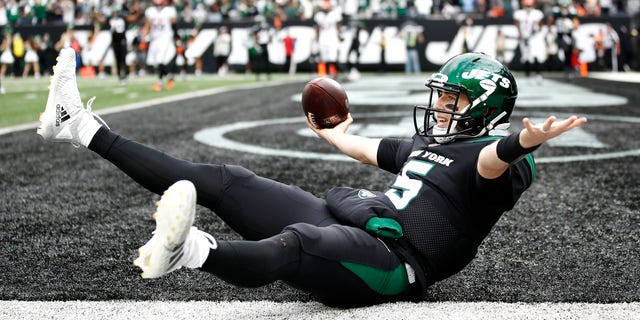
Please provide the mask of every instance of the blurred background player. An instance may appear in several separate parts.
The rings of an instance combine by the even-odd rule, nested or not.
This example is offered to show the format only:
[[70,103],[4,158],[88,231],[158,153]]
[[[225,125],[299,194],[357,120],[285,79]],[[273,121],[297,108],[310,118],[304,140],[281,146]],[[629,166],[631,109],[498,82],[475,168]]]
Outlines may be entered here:
[[572,63],[572,56],[574,53],[574,44],[573,31],[578,29],[579,23],[577,13],[570,0],[558,0],[558,5],[552,8],[552,14],[548,20],[548,26],[556,29],[556,37],[559,49],[558,52],[559,60],[563,62],[563,67],[566,79],[573,77],[575,69]]
[[340,41],[340,23],[342,19],[341,8],[332,5],[330,1],[324,0],[321,5],[320,10],[314,15],[314,19],[317,29],[319,49],[318,76],[324,76],[328,73],[331,77],[335,77],[338,73],[337,64]]
[[410,22],[405,24],[401,30],[400,34],[405,43],[407,55],[407,59],[405,65],[405,74],[419,74],[421,71],[419,56],[418,47],[424,40],[423,31],[423,27],[418,25],[413,22]]
[[173,87],[173,75],[170,67],[176,54],[176,49],[174,41],[176,21],[177,21],[177,12],[174,6],[170,5],[169,0],[153,0],[154,5],[146,9],[145,13],[144,38],[148,38],[149,43],[146,62],[148,66],[153,66],[158,74],[158,80],[153,87],[153,91],[161,91],[163,86],[163,80],[166,75],[167,78],[167,84],[166,88],[170,91]]
[[40,35],[30,35],[24,42],[25,53],[24,60],[24,67],[22,75],[23,77],[27,77],[31,71],[31,68],[33,68],[33,74],[35,79],[40,79],[40,64],[39,57],[37,53],[38,47],[40,40]]
[[607,23],[605,27],[600,29],[599,33],[594,37],[598,64],[601,70],[609,70],[613,72],[617,72],[619,68],[618,57],[621,52],[621,47],[620,38],[615,30],[610,23]]
[[536,74],[536,83],[540,84],[542,80],[540,65],[546,54],[543,41],[535,42],[534,36],[542,29],[544,13],[534,7],[535,0],[522,0],[523,8],[515,11],[513,17],[516,26],[518,31],[519,46],[521,55],[521,61],[524,65],[525,78],[529,79],[531,74],[531,64],[533,63]]
[[228,58],[230,54],[231,50],[231,37],[229,32],[226,26],[222,26],[219,28],[219,32],[214,42],[213,54],[216,61],[217,68],[218,68],[217,72],[218,76],[223,77],[227,75],[229,69],[228,62]]
[[293,61],[293,56],[295,48],[296,39],[290,35],[292,34],[288,28],[285,32],[285,36],[282,40],[284,46],[285,56],[285,61],[283,67],[283,71],[288,73],[292,77],[296,72],[296,64],[294,60]]
[[2,84],[7,68],[7,66],[13,65],[14,61],[13,55],[11,52],[11,33],[5,30],[4,29],[2,39],[0,43],[0,94],[6,93],[6,90]]
[[108,24],[112,39],[111,43],[111,47],[114,53],[118,77],[119,77],[120,84],[125,85],[129,70],[126,62],[126,58],[128,50],[128,45],[126,37],[126,32],[130,24],[135,22],[140,18],[140,13],[136,11],[130,13],[128,8],[119,3],[115,3],[109,8],[107,7],[103,15],[102,15],[95,11],[94,19],[102,24]]
[[129,74],[143,76],[146,74],[146,58],[148,46],[148,42],[144,40],[142,28],[133,27],[136,28],[136,33],[131,43],[131,48],[128,54],[127,60],[129,67]]
[[360,75],[359,71],[360,49],[361,44],[360,39],[360,35],[361,31],[365,31],[365,25],[360,21],[354,20],[350,20],[350,32],[352,36],[352,39],[350,47],[347,53],[347,69],[349,72],[348,78],[351,80],[355,80],[359,79]]
[[268,46],[272,39],[274,34],[274,30],[269,23],[265,20],[260,22],[256,34],[256,41],[260,48],[259,58],[260,60],[260,68],[254,70],[256,76],[256,80],[258,80],[261,72],[266,73],[267,79],[271,81],[271,66],[269,53]]

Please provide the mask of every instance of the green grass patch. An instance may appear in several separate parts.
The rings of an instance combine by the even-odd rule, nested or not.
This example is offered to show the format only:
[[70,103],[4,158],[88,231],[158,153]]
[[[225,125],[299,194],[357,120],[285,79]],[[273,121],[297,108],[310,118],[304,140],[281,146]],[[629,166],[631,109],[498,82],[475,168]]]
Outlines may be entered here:
[[[169,91],[165,89],[159,92],[152,91],[152,87],[156,80],[155,76],[131,77],[126,85],[120,85],[116,77],[86,79],[78,77],[77,81],[83,104],[93,96],[97,97],[92,107],[93,110],[97,110],[180,94],[221,87],[238,85],[256,82],[255,77],[242,75],[233,75],[223,78],[211,75],[206,75],[198,77],[193,76],[183,79],[177,76],[173,90]],[[43,77],[39,79],[29,78],[8,78],[2,79],[2,84],[6,89],[6,93],[0,96],[0,127],[5,127],[38,121],[39,116],[44,110],[47,101],[49,78]],[[284,75],[274,75],[273,80],[289,79]]]

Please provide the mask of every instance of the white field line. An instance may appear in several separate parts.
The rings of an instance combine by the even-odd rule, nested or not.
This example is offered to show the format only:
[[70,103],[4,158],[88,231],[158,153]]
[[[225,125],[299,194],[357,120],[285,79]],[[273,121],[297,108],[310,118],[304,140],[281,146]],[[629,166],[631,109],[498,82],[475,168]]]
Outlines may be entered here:
[[235,320],[252,319],[293,319],[297,320],[330,319],[382,319],[386,320],[405,319],[489,319],[493,320],[506,319],[616,319],[625,320],[640,319],[640,302],[603,304],[587,303],[511,303],[489,302],[435,302],[413,303],[392,303],[356,309],[338,309],[330,308],[315,302],[283,302],[253,301],[249,302],[229,301],[190,301],[186,302],[166,301],[54,301],[50,302],[34,301],[0,301],[0,319],[126,319],[231,319]]
[[592,78],[605,80],[612,81],[624,82],[635,83],[640,83],[640,72],[631,72],[589,72],[589,77]]

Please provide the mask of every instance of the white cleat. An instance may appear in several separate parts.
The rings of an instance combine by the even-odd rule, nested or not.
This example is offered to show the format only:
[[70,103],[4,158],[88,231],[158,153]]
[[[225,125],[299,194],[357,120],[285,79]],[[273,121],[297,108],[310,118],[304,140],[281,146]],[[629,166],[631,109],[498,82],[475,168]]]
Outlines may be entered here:
[[142,278],[156,278],[185,266],[191,255],[190,248],[185,243],[192,229],[191,235],[201,231],[192,226],[195,217],[196,199],[196,191],[194,185],[189,181],[183,180],[175,183],[165,191],[157,205],[157,211],[153,216],[156,221],[156,228],[151,239],[138,250],[140,256],[134,260],[134,265],[142,269]]
[[76,81],[76,62],[75,51],[70,48],[65,48],[61,50],[54,68],[54,73],[51,78],[48,97],[45,110],[40,116],[40,124],[36,132],[46,140],[61,142],[70,142],[75,145],[79,145],[79,126],[82,121],[93,121],[94,116],[106,126],[103,120],[91,113],[91,105],[95,97],[91,99],[87,102],[87,109],[84,108],[81,100]]

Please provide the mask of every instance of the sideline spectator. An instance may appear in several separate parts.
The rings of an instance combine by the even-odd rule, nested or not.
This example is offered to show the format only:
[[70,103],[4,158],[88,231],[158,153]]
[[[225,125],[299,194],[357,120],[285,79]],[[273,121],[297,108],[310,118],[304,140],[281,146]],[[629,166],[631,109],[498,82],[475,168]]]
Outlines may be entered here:
[[549,71],[562,70],[563,63],[560,61],[558,56],[559,52],[559,48],[555,32],[552,28],[548,28],[545,37],[545,44],[547,55],[545,63],[545,69]]
[[417,19],[428,19],[431,15],[434,5],[434,1],[432,0],[415,0],[414,3],[415,10]]
[[73,1],[69,0],[59,0],[58,2],[62,11],[62,20],[63,24],[68,26],[71,25],[75,25],[75,5]]
[[35,80],[40,78],[40,64],[39,57],[37,53],[38,48],[40,41],[40,35],[32,35],[24,41],[25,56],[24,57],[24,67],[22,75],[24,77],[28,77],[32,67]]
[[506,54],[506,42],[507,38],[502,28],[498,28],[496,38],[496,60],[505,65],[507,65],[505,54]]
[[5,74],[8,66],[12,66],[14,62],[14,59],[11,48],[12,38],[11,32],[8,30],[3,30],[3,38],[0,44],[0,94],[6,93],[6,90],[2,84],[2,80],[4,80]]
[[31,8],[32,12],[33,10],[33,15],[32,24],[37,25],[48,24],[47,9],[45,4],[43,4],[42,0],[34,0],[34,4]]
[[144,40],[143,31],[141,28],[137,28],[135,36],[131,43],[131,48],[129,51],[128,59],[129,69],[129,74],[143,76],[146,74],[146,55],[148,47],[148,42]]
[[585,0],[584,3],[583,7],[585,12],[585,16],[590,17],[599,17],[601,14],[601,8],[599,3],[598,0]]
[[228,63],[228,58],[230,54],[231,50],[231,37],[227,27],[222,25],[219,29],[219,33],[214,42],[213,55],[216,61],[217,71],[218,76],[223,77],[227,75],[229,70]]
[[19,32],[15,32],[13,35],[11,50],[13,54],[14,59],[13,68],[13,73],[15,77],[19,77],[22,73],[22,68],[24,61],[25,53],[26,55],[25,41]]
[[474,21],[471,17],[466,17],[463,22],[462,26],[461,27],[461,31],[463,38],[462,49],[462,53],[466,53],[469,52],[474,51],[475,46],[471,41],[471,28],[473,27]]
[[409,22],[401,29],[400,34],[403,39],[405,43],[406,48],[407,58],[405,65],[405,74],[419,74],[421,71],[419,55],[418,50],[418,46],[424,41],[423,30],[422,26],[417,25],[413,22]]
[[446,19],[452,19],[456,18],[459,13],[460,15],[460,7],[454,5],[449,1],[444,1],[442,6],[441,13],[442,17]]
[[7,8],[5,5],[4,1],[0,0],[0,31],[3,31],[5,27],[9,24]]
[[247,75],[257,71],[260,67],[259,64],[260,62],[261,48],[258,44],[257,37],[258,27],[254,25],[248,33],[244,43],[246,49],[248,53],[248,62],[245,67],[245,74]]
[[[175,65],[179,71],[179,73],[183,80],[187,80],[187,74],[188,70],[189,62],[185,54],[188,44],[187,44],[189,36],[190,35],[184,34],[177,36],[175,42],[176,50]],[[200,74],[195,74],[198,75]]]
[[575,75],[575,70],[572,61],[572,56],[577,52],[574,50],[575,42],[573,32],[578,28],[579,24],[578,15],[570,0],[559,0],[558,5],[553,7],[552,14],[548,20],[548,27],[550,28],[554,27],[557,34],[556,37],[559,49],[558,53],[560,61],[563,61],[565,75],[565,79],[570,80]]
[[129,73],[129,69],[127,65],[126,58],[128,51],[128,44],[126,36],[126,32],[131,24],[136,22],[142,16],[139,10],[129,10],[128,7],[115,3],[108,11],[101,14],[95,11],[94,19],[100,23],[108,25],[111,32],[111,49],[113,50],[116,62],[117,74],[121,85],[125,85]]
[[15,0],[8,0],[8,2],[6,2],[6,14],[8,22],[8,25],[14,26],[18,24],[18,21],[20,17],[20,10],[19,3]]
[[387,68],[386,59],[386,55],[387,39],[385,33],[385,26],[383,25],[378,26],[380,33],[379,43],[380,51],[380,60],[378,72],[381,73],[385,73]]
[[52,68],[55,63],[55,57],[57,56],[57,52],[54,48],[54,44],[49,33],[44,33],[39,44],[38,48],[38,52],[40,63],[41,71],[44,76],[48,76],[54,73]]
[[271,80],[271,65],[269,53],[268,46],[271,41],[273,37],[274,31],[270,24],[264,20],[259,23],[258,29],[256,33],[256,39],[257,43],[261,49],[260,52],[261,68],[255,71],[256,80],[259,80],[259,76],[261,72],[266,72],[267,80]]
[[285,32],[285,36],[282,40],[284,46],[285,52],[285,56],[284,71],[289,73],[290,77],[291,76],[295,75],[296,71],[296,64],[293,60],[293,56],[295,47],[296,38],[292,37],[289,28]]
[[13,37],[11,31],[5,29],[2,42],[0,46],[0,51],[3,51],[0,55],[0,78],[4,78],[8,67],[12,68],[15,60],[12,51],[12,41]]
[[[360,34],[365,28],[364,24],[360,21],[352,20],[350,24],[351,25],[350,32],[352,36],[352,39],[350,47],[347,53],[347,68],[349,72],[349,79],[354,80],[358,79],[360,76],[359,72],[360,48],[361,44],[360,39]],[[352,54],[355,56],[352,59]]]
[[596,35],[595,43],[599,66],[604,70],[610,70],[614,72],[618,72],[618,58],[621,52],[620,41],[619,35],[608,22],[605,27],[600,30],[598,35]]
[[201,24],[196,24],[191,32],[183,36],[185,49],[184,55],[185,61],[188,65],[194,65],[194,74],[198,77],[202,75],[203,64],[202,61],[202,56],[204,49],[202,52],[198,52],[195,50],[193,50],[193,45],[201,30]]

